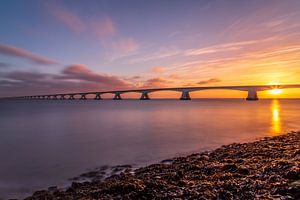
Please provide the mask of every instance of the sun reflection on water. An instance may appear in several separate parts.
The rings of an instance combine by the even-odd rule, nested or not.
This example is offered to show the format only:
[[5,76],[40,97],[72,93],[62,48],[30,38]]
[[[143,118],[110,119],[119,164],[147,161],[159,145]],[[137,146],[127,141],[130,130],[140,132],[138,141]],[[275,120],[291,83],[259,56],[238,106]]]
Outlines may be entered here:
[[281,131],[281,124],[280,111],[280,107],[279,103],[277,99],[274,99],[272,102],[271,106],[272,118],[272,123],[271,132],[275,135],[280,133]]

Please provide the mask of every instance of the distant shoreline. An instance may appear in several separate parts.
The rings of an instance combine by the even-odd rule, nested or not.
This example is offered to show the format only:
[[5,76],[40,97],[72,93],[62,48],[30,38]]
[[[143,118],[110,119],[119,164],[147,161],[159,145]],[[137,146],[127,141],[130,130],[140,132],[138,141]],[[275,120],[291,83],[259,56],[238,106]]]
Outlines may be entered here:
[[[123,170],[120,174],[111,176],[103,181],[95,179],[90,182],[85,182],[81,183],[75,182],[66,190],[52,187],[47,190],[37,191],[31,197],[25,198],[28,200],[43,199],[120,199],[151,199],[155,198],[162,199],[172,199],[176,198],[183,199],[268,199],[276,198],[291,199],[300,199],[300,132],[291,132],[280,136],[268,137],[258,141],[241,144],[235,144],[225,145],[215,150],[191,155],[184,157],[178,157],[132,171],[129,166],[123,166],[125,170]],[[92,176],[97,176],[98,172],[92,172],[84,175]]]

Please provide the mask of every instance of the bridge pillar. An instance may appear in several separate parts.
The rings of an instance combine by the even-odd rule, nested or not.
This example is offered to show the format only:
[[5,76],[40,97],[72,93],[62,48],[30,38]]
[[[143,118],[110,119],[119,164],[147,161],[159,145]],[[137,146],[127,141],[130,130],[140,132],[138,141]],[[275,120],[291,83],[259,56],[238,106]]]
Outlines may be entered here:
[[53,100],[58,100],[58,99],[57,95],[54,95],[53,98]]
[[117,92],[116,94],[115,92],[115,95],[113,99],[114,100],[122,100],[121,94]]
[[80,100],[87,100],[86,95],[84,94],[82,94]]
[[70,95],[69,98],[69,100],[75,100],[75,99],[74,95]]
[[150,100],[148,93],[149,92],[143,92],[140,98],[140,100]]
[[191,100],[189,93],[189,91],[182,91],[182,94],[180,100]]
[[94,100],[102,100],[100,93],[96,93],[96,96],[95,96]]
[[246,99],[248,101],[254,101],[258,100],[258,98],[257,91],[253,90],[249,90],[248,93],[248,95]]
[[51,99],[51,96],[49,94],[46,99],[49,100]]
[[65,95],[61,95],[60,100],[65,100]]

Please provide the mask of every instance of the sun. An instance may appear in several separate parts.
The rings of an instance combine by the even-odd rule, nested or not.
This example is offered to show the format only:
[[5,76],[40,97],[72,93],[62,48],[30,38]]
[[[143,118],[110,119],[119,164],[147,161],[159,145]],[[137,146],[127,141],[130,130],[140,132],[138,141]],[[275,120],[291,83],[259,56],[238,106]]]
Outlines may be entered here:
[[274,95],[277,95],[282,93],[282,89],[273,89],[268,91],[270,92],[270,93]]

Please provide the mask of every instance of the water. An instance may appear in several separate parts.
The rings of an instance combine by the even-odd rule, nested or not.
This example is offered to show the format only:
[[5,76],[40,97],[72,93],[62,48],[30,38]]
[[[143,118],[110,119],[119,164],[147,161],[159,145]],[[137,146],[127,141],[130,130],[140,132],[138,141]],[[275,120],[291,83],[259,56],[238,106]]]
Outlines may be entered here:
[[44,100],[30,101],[0,101],[0,198],[23,197],[36,190],[45,189],[49,186],[56,185],[62,186],[68,183],[68,179],[94,168],[103,165],[132,164],[139,166],[148,164],[172,157],[215,148],[221,145],[236,142],[246,142],[265,136],[270,136],[289,131],[300,129],[300,100],[262,100],[255,102],[249,102],[237,99],[204,99],[191,101],[163,100],[139,101],[134,100],[112,101],[48,101]]

